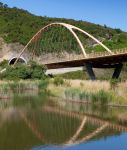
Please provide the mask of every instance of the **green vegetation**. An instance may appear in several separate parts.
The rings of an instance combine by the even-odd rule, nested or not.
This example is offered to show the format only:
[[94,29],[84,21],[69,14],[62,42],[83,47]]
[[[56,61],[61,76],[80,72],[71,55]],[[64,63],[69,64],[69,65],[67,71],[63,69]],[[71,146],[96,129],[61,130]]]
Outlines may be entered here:
[[121,82],[117,79],[111,79],[110,82],[111,89],[114,90],[118,87],[118,83]]
[[59,86],[64,84],[64,81],[62,77],[55,77],[53,83],[55,84],[53,85]]
[[0,69],[3,69],[7,67],[8,65],[8,60],[2,60],[4,61],[0,62]]
[[79,100],[84,101],[82,100],[86,101],[91,102],[89,103],[104,105],[108,104],[109,100],[110,102],[112,98],[112,95],[110,93],[103,90],[100,90],[96,92],[92,92],[82,91],[80,89],[72,88],[68,88],[70,89],[66,89],[64,93],[66,98],[66,99]]
[[[56,77],[60,77],[64,79],[68,79],[75,80],[77,79],[82,80],[89,80],[90,78],[87,72],[82,70],[78,70],[80,71],[75,71],[61,74],[57,75],[56,76]],[[110,74],[109,73],[108,71],[105,75],[102,75],[96,76],[97,80],[110,80],[111,78]],[[123,78],[123,79],[127,77],[126,76],[124,77]]]
[[[32,14],[27,11],[13,7],[15,8],[9,8],[6,4],[0,3],[0,36],[3,37],[6,42],[11,43],[18,42],[24,45],[25,45],[38,30],[48,24],[54,22],[63,22],[71,24],[76,26],[90,33],[94,36],[100,40],[105,44],[111,49],[115,49],[127,47],[127,33],[122,31],[119,29],[112,29],[106,26],[106,25],[102,26],[83,21],[76,21],[71,19],[55,18],[36,16]],[[70,52],[74,51],[79,53],[79,48],[75,41],[75,40],[69,32],[65,31],[67,29],[61,28],[55,28],[51,29],[48,29],[49,32],[45,32],[44,36],[43,34],[43,39],[40,40],[42,45],[41,49],[36,49],[36,54],[39,55],[41,51],[46,52],[44,51],[48,50],[48,52],[58,52],[58,49],[66,50],[66,51]],[[94,50],[94,49],[98,51],[102,51],[102,47],[98,46],[99,45],[93,46],[95,43],[87,37],[77,32],[80,38],[88,52],[90,52]]]
[[[96,79],[98,80],[102,80],[100,81],[105,80],[111,81],[110,82],[112,85],[114,82],[118,82],[123,81],[127,79],[127,74],[126,76],[127,72],[127,65],[125,64],[124,63],[122,71],[118,80],[116,79],[112,79],[112,75],[114,71],[114,69],[106,69],[108,70],[104,69],[106,70],[102,69],[97,69],[99,70],[95,69],[94,73],[95,71]],[[89,80],[90,78],[86,70],[78,70],[80,71],[76,71],[60,74],[55,76],[60,77],[64,78],[62,79],[66,79],[77,80],[75,79],[84,80]]]
[[96,105],[106,105],[108,104],[121,106],[119,105],[127,105],[127,82],[125,81],[113,80],[111,81],[99,81],[99,80],[92,82],[94,81],[86,80],[65,80],[64,78],[64,84],[59,86],[54,85],[53,80],[54,79],[52,79],[47,89],[51,92],[54,97],[59,98],[64,100],[68,100],[83,103],[85,102]]
[[97,103],[98,105],[98,103],[102,105],[108,104],[109,100],[110,102],[112,98],[112,95],[110,93],[103,90],[100,90],[96,93],[92,93],[91,95],[91,99],[93,103]]
[[[5,81],[1,81],[0,88],[0,98],[5,98],[3,97],[11,98],[15,93],[18,94],[24,93],[28,90],[38,91],[40,93],[44,93],[48,95],[50,94],[50,91],[47,90],[47,87],[49,83],[49,79],[48,78],[45,74],[46,70],[46,67],[43,65],[38,65],[36,62],[32,61],[31,61],[26,65],[19,63],[14,66],[10,66],[7,61],[4,61],[0,63],[0,68],[2,69],[7,68],[1,73],[0,74],[0,79]],[[29,95],[27,92],[26,95],[28,94]]]
[[[74,88],[68,88],[70,89],[67,88],[64,92],[66,100],[67,99],[72,99],[73,100],[78,99],[79,101],[79,96],[81,99],[80,95],[81,93],[80,89]],[[86,98],[87,93],[86,95],[85,93],[84,98]]]
[[51,96],[50,92],[47,88],[49,84],[49,80],[43,80],[27,81],[22,80],[20,81],[10,81],[2,82],[0,85],[0,99],[12,99],[16,97],[17,99],[17,97],[22,98],[24,97],[24,99],[28,97],[34,97],[32,98],[38,97],[42,95],[49,96],[49,95]]
[[84,80],[89,79],[89,78],[86,72],[84,71],[73,71],[75,72],[70,72],[58,75],[56,76],[61,77],[65,79],[73,79],[73,80],[77,79]]
[[46,77],[45,73],[46,71],[46,67],[42,65],[39,65],[34,62],[29,62],[29,64],[27,65],[19,64],[15,65],[15,67],[7,65],[6,67],[6,71],[4,71],[4,72],[0,74],[0,78],[1,80],[3,79],[12,80],[27,79],[45,79]]
[[47,79],[43,80],[40,80],[38,84],[38,88],[42,90],[45,89],[47,89],[48,83],[49,85],[49,80]]

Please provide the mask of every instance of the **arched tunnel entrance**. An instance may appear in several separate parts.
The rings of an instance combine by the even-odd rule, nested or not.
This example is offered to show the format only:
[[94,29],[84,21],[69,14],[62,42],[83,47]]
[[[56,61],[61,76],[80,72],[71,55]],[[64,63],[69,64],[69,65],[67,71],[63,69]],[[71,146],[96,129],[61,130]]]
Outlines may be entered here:
[[[17,62],[17,63],[26,64],[27,64],[26,58],[25,60],[23,57],[20,57]],[[8,64],[11,65],[13,65],[17,59],[17,57],[14,57],[10,59]]]

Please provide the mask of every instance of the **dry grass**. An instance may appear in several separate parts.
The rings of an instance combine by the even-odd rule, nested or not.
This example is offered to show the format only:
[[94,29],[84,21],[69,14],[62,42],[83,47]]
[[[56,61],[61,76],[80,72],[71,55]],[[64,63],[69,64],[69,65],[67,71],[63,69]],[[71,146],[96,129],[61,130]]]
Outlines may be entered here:
[[92,92],[94,92],[92,93],[97,92],[101,90],[109,91],[110,89],[110,83],[107,81],[93,81],[95,82],[88,80],[90,81],[86,80],[65,80],[65,83],[63,85],[59,86],[55,86],[52,81],[50,83],[48,87],[48,88],[52,93],[53,91],[53,94],[58,96],[62,96],[64,95],[64,91],[68,88],[74,88],[78,89],[82,91]]
[[111,89],[110,81],[98,81],[82,80],[65,80],[65,83],[64,84],[60,86],[55,86],[52,81],[50,85],[49,83],[48,89],[55,95],[63,98],[64,97],[64,93],[67,88],[77,89],[83,91],[94,93],[98,93],[97,92],[102,90],[111,94],[113,98],[111,101],[111,103],[118,104],[127,105],[127,81],[125,82],[119,83],[115,89],[116,90]]
[[95,92],[96,92],[100,90],[105,90],[106,91],[110,90],[110,83],[107,81],[98,81],[84,80],[70,80],[70,82],[72,86],[72,87],[77,88],[82,88],[80,89],[90,92],[88,91]]
[[123,97],[127,103],[127,81],[124,82],[120,83],[119,82],[117,89],[116,87],[115,93],[117,93],[117,95]]

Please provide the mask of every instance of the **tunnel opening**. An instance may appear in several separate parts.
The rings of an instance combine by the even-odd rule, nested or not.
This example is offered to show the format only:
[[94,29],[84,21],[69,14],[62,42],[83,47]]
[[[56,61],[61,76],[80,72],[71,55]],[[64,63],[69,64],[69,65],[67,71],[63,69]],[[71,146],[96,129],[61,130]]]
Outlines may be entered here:
[[[20,57],[17,62],[19,64],[27,64],[27,62],[24,58]],[[13,65],[17,59],[17,57],[14,57],[10,59],[8,64],[11,65]]]

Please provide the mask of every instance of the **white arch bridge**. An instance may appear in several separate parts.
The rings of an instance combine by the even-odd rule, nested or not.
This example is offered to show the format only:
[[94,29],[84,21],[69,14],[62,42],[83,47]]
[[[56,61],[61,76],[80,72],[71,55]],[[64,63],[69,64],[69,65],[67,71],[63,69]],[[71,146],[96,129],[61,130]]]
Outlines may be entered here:
[[[93,71],[93,68],[115,68],[112,78],[118,78],[120,74],[122,67],[122,63],[126,62],[127,60],[127,51],[126,49],[116,50],[112,52],[111,50],[96,38],[87,32],[79,28],[69,24],[63,23],[51,23],[38,31],[16,57],[10,60],[10,63],[14,63],[14,66],[19,60],[24,62],[26,61],[22,59],[24,54],[27,53],[28,58],[37,61],[37,55],[41,62],[45,65],[46,65],[48,69],[68,68],[73,67],[78,67],[85,66],[89,75],[90,75],[91,79],[96,79],[95,75]],[[99,45],[106,51],[103,52],[95,53],[87,53],[87,51],[85,48],[84,42],[80,35],[82,35],[82,37],[86,37],[91,39]],[[66,29],[67,35],[66,33],[67,37],[66,39],[62,33],[63,32],[58,32],[62,35],[56,35],[58,29],[61,29],[64,33]],[[77,44],[75,49],[78,49],[78,54],[75,54],[71,51],[75,44]],[[71,40],[70,44],[66,42],[70,41],[70,36],[72,36],[73,41]],[[54,54],[54,52],[58,47],[58,51]],[[52,40],[50,39],[51,37],[51,32],[53,36]],[[55,48],[53,47],[53,43],[57,47]],[[68,49],[68,53],[64,52]],[[45,56],[46,61],[43,61]],[[60,50],[60,46],[61,48],[63,50]],[[49,61],[50,57],[52,59]],[[48,41],[47,39],[51,40]],[[46,45],[46,47],[43,46]]]

